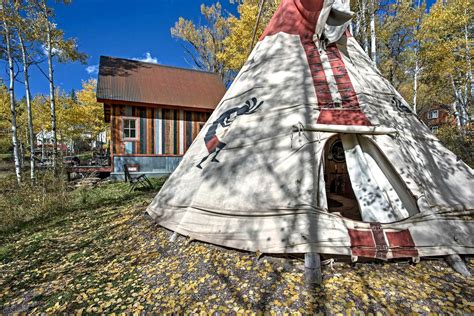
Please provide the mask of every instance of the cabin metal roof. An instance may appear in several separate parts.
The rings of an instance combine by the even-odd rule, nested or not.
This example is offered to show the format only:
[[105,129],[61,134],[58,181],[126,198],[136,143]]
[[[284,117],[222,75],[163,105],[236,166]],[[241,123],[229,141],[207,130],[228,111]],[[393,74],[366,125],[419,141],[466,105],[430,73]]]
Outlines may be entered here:
[[226,90],[225,86],[218,74],[188,69],[173,67],[126,59],[101,56],[100,60],[97,91],[97,101],[105,103],[118,103],[122,102],[130,104],[153,105],[159,105],[177,107],[182,107],[190,109],[213,110],[221,100]]

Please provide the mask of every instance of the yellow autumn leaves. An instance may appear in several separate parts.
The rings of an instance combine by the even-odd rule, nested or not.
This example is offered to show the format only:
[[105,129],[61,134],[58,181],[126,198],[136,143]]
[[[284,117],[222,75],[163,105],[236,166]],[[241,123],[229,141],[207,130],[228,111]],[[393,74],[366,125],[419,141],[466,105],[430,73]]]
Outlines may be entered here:
[[[104,114],[103,105],[96,102],[96,80],[83,81],[82,89],[75,96],[68,94],[63,91],[59,91],[56,96],[57,104],[56,109],[58,133],[58,137],[64,141],[71,139],[77,140],[83,138],[87,134],[93,137],[97,136],[100,132],[105,131],[107,126],[104,120]],[[48,132],[51,128],[51,122],[49,106],[49,100],[43,96],[38,95],[34,97],[32,102],[34,133],[38,133],[42,131]],[[9,101],[8,92],[5,86],[0,85],[0,129],[9,130]],[[22,143],[27,143],[27,114],[25,100],[22,100],[17,103],[19,137]],[[5,141],[6,147],[11,140],[5,138],[0,141],[0,148]]]
[[[442,261],[423,261],[416,266],[404,262],[394,263],[335,264],[333,269],[327,267],[323,268],[324,279],[320,288],[306,288],[303,278],[303,261],[296,257],[283,258],[237,251],[206,244],[181,237],[174,243],[168,242],[171,233],[153,223],[144,213],[144,209],[154,196],[154,192],[136,192],[135,196],[127,195],[127,187],[120,184],[112,184],[89,190],[91,197],[97,189],[115,198],[108,201],[106,206],[94,207],[58,216],[46,222],[0,238],[0,313],[24,312],[29,313],[128,313],[132,312],[181,313],[261,314],[265,312],[305,314],[312,313],[379,313],[389,314],[426,313],[474,313],[474,281],[456,274]],[[469,264],[472,269],[474,265],[472,259]]]

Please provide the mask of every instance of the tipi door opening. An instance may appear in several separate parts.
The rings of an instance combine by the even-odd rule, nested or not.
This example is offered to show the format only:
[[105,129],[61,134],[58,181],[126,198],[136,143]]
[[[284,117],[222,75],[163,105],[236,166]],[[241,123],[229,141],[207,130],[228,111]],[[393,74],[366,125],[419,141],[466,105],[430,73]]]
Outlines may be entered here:
[[355,220],[361,220],[365,222],[374,222],[387,223],[399,221],[419,212],[415,199],[398,173],[376,145],[366,136],[355,134],[340,134],[329,139],[325,147],[324,156],[325,161],[324,168],[324,175],[328,212],[336,212],[344,217]]
[[324,167],[324,177],[326,188],[326,192],[328,211],[334,213],[338,213],[342,216],[350,219],[362,221],[362,219],[357,200],[352,187],[346,162],[344,150],[340,136],[335,136],[328,141],[325,148],[324,155],[325,162]]

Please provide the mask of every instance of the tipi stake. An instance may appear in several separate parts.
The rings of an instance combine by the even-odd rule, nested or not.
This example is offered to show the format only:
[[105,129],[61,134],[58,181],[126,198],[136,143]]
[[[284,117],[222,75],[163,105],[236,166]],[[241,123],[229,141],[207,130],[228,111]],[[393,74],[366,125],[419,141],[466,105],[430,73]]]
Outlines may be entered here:
[[173,243],[177,240],[178,234],[177,232],[174,232],[172,236],[170,237],[169,241]]
[[321,262],[320,255],[317,253],[306,253],[305,256],[305,272],[304,270],[305,277],[305,281],[307,285],[312,285],[316,284],[318,285],[322,283]]
[[451,267],[457,272],[466,277],[470,277],[471,275],[466,265],[459,255],[457,254],[453,254],[455,255],[450,255],[446,256],[446,260]]

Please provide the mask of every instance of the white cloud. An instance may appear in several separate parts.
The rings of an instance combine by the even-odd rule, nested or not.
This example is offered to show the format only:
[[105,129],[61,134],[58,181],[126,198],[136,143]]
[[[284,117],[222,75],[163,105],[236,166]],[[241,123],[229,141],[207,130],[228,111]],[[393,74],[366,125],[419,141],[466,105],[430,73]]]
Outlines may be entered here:
[[[63,51],[57,48],[54,48],[53,46],[52,51],[53,56],[57,56],[62,54],[63,52]],[[46,45],[42,45],[42,49],[45,56],[46,55],[47,57],[48,53],[47,47]]]
[[91,75],[94,74],[98,74],[99,66],[97,65],[91,65],[87,66],[85,70],[86,70],[87,73]]
[[151,53],[150,52],[146,52],[144,58],[131,58],[134,60],[145,62],[154,63],[158,63],[158,61],[156,57],[152,57]]

